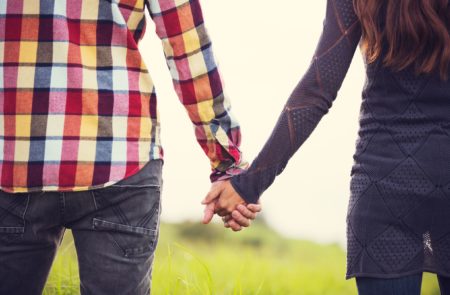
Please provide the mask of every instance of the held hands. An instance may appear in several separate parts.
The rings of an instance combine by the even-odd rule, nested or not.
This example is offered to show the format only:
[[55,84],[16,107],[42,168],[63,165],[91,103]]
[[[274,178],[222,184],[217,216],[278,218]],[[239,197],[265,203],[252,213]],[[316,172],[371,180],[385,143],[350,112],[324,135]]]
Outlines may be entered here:
[[234,231],[240,231],[244,227],[249,227],[252,219],[253,221],[256,217],[257,213],[261,211],[261,204],[250,204],[246,206],[244,205],[238,205],[234,211],[230,214],[223,217],[222,218],[225,228],[230,228]]
[[208,224],[212,219],[215,213],[222,217],[225,227],[230,228],[234,231],[240,231],[244,227],[250,226],[251,221],[256,218],[257,213],[261,211],[261,204],[247,204],[234,189],[228,180],[224,181],[218,181],[212,184],[210,191],[202,202],[202,204],[206,205],[204,212],[203,224]]

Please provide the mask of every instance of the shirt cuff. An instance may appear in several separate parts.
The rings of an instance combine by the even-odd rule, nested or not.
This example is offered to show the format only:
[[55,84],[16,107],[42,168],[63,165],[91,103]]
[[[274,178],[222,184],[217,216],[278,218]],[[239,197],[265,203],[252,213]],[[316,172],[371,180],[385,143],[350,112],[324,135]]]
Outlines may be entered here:
[[221,171],[217,169],[214,169],[210,176],[211,183],[212,182],[221,181],[229,179],[244,172],[248,167],[249,166],[247,162],[243,161],[242,162],[238,164],[234,164],[226,169],[225,171]]

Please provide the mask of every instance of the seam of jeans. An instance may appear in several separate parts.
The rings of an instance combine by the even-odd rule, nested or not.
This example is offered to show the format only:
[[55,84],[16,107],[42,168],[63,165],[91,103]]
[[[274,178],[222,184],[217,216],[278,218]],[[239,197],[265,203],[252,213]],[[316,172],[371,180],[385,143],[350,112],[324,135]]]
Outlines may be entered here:
[[97,200],[96,202],[95,194],[93,190],[90,190],[90,192],[94,205],[95,210],[97,211],[98,209]]
[[29,205],[30,201],[30,194],[27,194],[27,198],[26,202],[25,209],[22,215],[23,227],[25,228],[26,223],[25,216],[28,210]]
[[64,223],[65,219],[65,199],[64,192],[60,193],[59,201],[60,211],[60,220],[61,224]]

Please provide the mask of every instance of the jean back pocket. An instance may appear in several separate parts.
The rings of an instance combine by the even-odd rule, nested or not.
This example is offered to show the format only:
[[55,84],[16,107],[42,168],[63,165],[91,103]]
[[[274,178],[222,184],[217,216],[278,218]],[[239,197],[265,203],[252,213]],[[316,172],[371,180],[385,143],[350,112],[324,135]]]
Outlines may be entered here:
[[160,202],[160,186],[149,186],[147,187],[114,187],[93,191],[93,195],[97,208],[96,213],[92,220],[92,228],[99,231],[107,232],[114,243],[118,248],[126,257],[153,252],[156,246],[158,235],[161,203]]
[[24,234],[25,230],[25,215],[28,207],[29,201],[29,194],[22,194],[24,193],[17,194],[7,193],[0,190],[0,240],[2,241],[11,242],[20,238]]

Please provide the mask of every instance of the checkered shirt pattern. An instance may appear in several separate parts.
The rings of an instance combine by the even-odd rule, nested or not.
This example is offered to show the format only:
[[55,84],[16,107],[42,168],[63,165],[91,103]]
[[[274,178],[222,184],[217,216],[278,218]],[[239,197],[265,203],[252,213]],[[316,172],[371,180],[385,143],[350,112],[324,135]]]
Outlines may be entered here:
[[230,109],[230,102],[223,92],[221,79],[211,48],[211,42],[205,29],[199,0],[2,0],[0,4],[0,188],[8,192],[61,191],[79,191],[108,186],[136,173],[150,160],[164,158],[160,140],[160,123],[154,86],[138,47],[146,28],[146,7],[156,25],[156,33],[161,38],[168,66],[173,78],[175,89],[193,124],[198,141],[212,163],[211,181],[223,179],[240,172],[247,165],[240,152],[240,128]]

